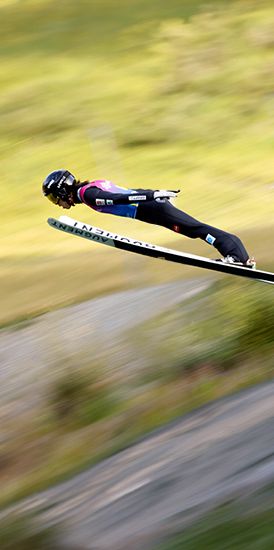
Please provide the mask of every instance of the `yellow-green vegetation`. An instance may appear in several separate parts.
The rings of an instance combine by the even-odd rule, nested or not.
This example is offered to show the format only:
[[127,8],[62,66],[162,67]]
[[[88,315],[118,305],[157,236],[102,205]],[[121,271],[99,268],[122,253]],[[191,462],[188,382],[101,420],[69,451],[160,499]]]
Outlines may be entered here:
[[[135,330],[132,337],[136,342],[136,350],[138,342],[142,341],[146,350],[149,354],[147,358],[150,364],[150,370],[144,369],[144,373],[148,372],[150,377],[155,373],[157,379],[160,374],[168,380],[202,367],[226,371],[247,363],[251,366],[259,363],[263,376],[268,372],[273,374],[274,308],[274,299],[272,287],[255,286],[251,283],[225,280],[221,283],[217,283],[199,299],[195,299],[192,306],[180,305],[152,321],[141,326],[139,330]],[[155,370],[151,368],[155,361]]]
[[124,341],[120,343],[123,355],[123,364],[116,368],[112,361],[116,342],[99,364],[92,359],[92,348],[88,357],[82,355],[80,350],[76,357],[69,357],[63,349],[42,382],[43,395],[34,407],[6,422],[1,455],[1,505],[30,494],[76,472],[126,446],[138,437],[188,411],[212,400],[257,383],[273,379],[274,301],[272,289],[259,284],[223,281],[197,297],[176,306],[166,313],[126,334]]
[[[182,534],[178,535],[162,545],[158,546],[159,550],[195,550],[198,548],[203,548],[203,550],[221,550],[224,548],[231,548],[238,550],[247,548],[251,550],[272,550],[274,543],[273,506],[270,510],[257,512],[253,510],[246,512],[246,508],[250,507],[250,497],[248,502],[246,498],[241,506],[227,506],[215,510],[200,521],[195,522],[194,525],[184,530]],[[272,499],[273,497],[273,486],[272,488]]]
[[[183,192],[177,204],[199,218],[240,234],[261,265],[274,268],[265,239],[273,240],[273,127],[274,117],[273,76],[274,46],[273,37],[274,9],[272,0],[253,1],[211,2],[180,0],[119,0],[75,1],[31,0],[2,0],[0,4],[1,26],[1,126],[0,145],[1,167],[1,303],[0,324],[4,325],[57,307],[129,285],[144,284],[155,281],[155,264],[134,278],[131,267],[125,281],[125,264],[131,266],[131,260],[118,252],[102,251],[88,243],[55,233],[46,226],[46,217],[61,213],[41,197],[41,182],[48,172],[58,167],[67,167],[81,179],[103,177],[129,187],[182,188]],[[71,215],[103,227],[155,242],[163,242],[205,254],[210,252],[206,246],[174,236],[166,231],[112,217],[101,217],[80,206]],[[182,277],[183,269],[161,266],[160,280]]]
[[36,519],[30,515],[11,514],[8,518],[0,520],[0,540],[1,550],[64,550],[64,546],[60,541],[60,536],[55,528],[42,528]]

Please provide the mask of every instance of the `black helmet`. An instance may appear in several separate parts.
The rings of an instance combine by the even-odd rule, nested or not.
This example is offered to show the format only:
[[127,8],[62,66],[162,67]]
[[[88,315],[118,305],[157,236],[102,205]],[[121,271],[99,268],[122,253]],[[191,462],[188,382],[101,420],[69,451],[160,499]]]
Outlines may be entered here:
[[43,183],[42,189],[43,193],[49,200],[55,204],[57,204],[59,199],[66,201],[68,201],[71,194],[73,184],[76,183],[76,179],[70,172],[66,170],[61,169],[52,172],[47,176]]

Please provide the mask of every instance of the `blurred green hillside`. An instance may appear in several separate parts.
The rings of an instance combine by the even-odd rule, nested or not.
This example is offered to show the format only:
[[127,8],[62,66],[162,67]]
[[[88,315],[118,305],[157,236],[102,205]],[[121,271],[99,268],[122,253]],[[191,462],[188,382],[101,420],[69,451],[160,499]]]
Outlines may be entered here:
[[[198,218],[238,233],[264,268],[274,268],[270,252],[274,231],[273,216],[274,78],[274,7],[272,1],[211,2],[179,0],[118,0],[75,1],[69,0],[2,0],[0,4],[1,28],[1,125],[0,144],[1,166],[1,261],[1,325],[123,286],[182,276],[186,272],[173,266],[161,267],[161,274],[155,275],[154,261],[144,261],[137,279],[135,261],[115,251],[102,251],[83,241],[54,233],[45,224],[47,217],[62,213],[41,197],[41,182],[50,170],[65,166],[81,179],[108,178],[128,187],[181,188],[182,193],[177,205]],[[213,256],[215,252],[202,243],[188,241],[172,233],[135,222],[97,215],[79,206],[71,215],[105,228]]]

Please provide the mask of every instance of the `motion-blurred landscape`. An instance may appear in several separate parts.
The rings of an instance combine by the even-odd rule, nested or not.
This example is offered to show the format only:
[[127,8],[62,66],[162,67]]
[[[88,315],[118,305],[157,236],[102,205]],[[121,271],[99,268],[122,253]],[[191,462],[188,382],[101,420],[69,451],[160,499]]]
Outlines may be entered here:
[[[1,549],[58,548],[60,532],[43,520],[34,530],[32,516],[24,515],[38,507],[23,503],[44,491],[132,445],[137,439],[210,402],[260,384],[273,385],[274,296],[272,286],[210,274],[197,269],[174,265],[109,249],[50,230],[45,220],[62,213],[41,195],[42,181],[51,170],[67,167],[79,180],[104,178],[129,188],[182,189],[175,205],[197,218],[239,235],[261,269],[273,271],[274,125],[274,8],[272,0],[199,1],[177,0],[77,0],[0,0],[1,32],[1,119],[0,142],[1,168],[1,208],[0,411]],[[229,504],[197,526],[191,515],[191,526],[174,541],[163,541],[165,548],[224,548],[222,541],[225,537],[230,548],[274,548],[273,514],[273,475],[264,479],[263,496],[250,499],[243,518],[233,500],[218,501],[217,505]],[[203,242],[188,239],[155,226],[113,216],[104,216],[79,205],[70,215],[95,226],[187,252],[216,257],[216,252]],[[273,419],[274,409],[257,416],[262,430],[261,453],[243,439],[240,453],[233,439],[235,472],[243,456],[255,454],[272,472],[273,438],[264,418]],[[258,527],[251,540],[245,536],[254,524]],[[145,548],[144,541],[132,543],[127,548]],[[84,541],[80,549],[97,547],[90,536],[90,545]],[[99,548],[115,548],[103,541]],[[169,441],[170,457],[175,442]]]

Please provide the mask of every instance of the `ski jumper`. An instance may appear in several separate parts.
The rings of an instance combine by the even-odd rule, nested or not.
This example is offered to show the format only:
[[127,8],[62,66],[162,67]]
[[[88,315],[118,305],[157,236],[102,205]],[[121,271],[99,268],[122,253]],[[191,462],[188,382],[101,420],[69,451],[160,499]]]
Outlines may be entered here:
[[134,189],[128,189],[118,186],[107,180],[97,180],[90,182],[86,182],[80,186],[77,192],[78,201],[83,203],[97,211],[136,219],[148,223],[162,226],[193,239],[199,238],[213,246],[224,256],[235,256],[239,261],[244,263],[248,260],[249,256],[242,242],[237,236],[199,221],[186,213],[178,209],[171,204],[168,199],[153,199],[154,190]]

